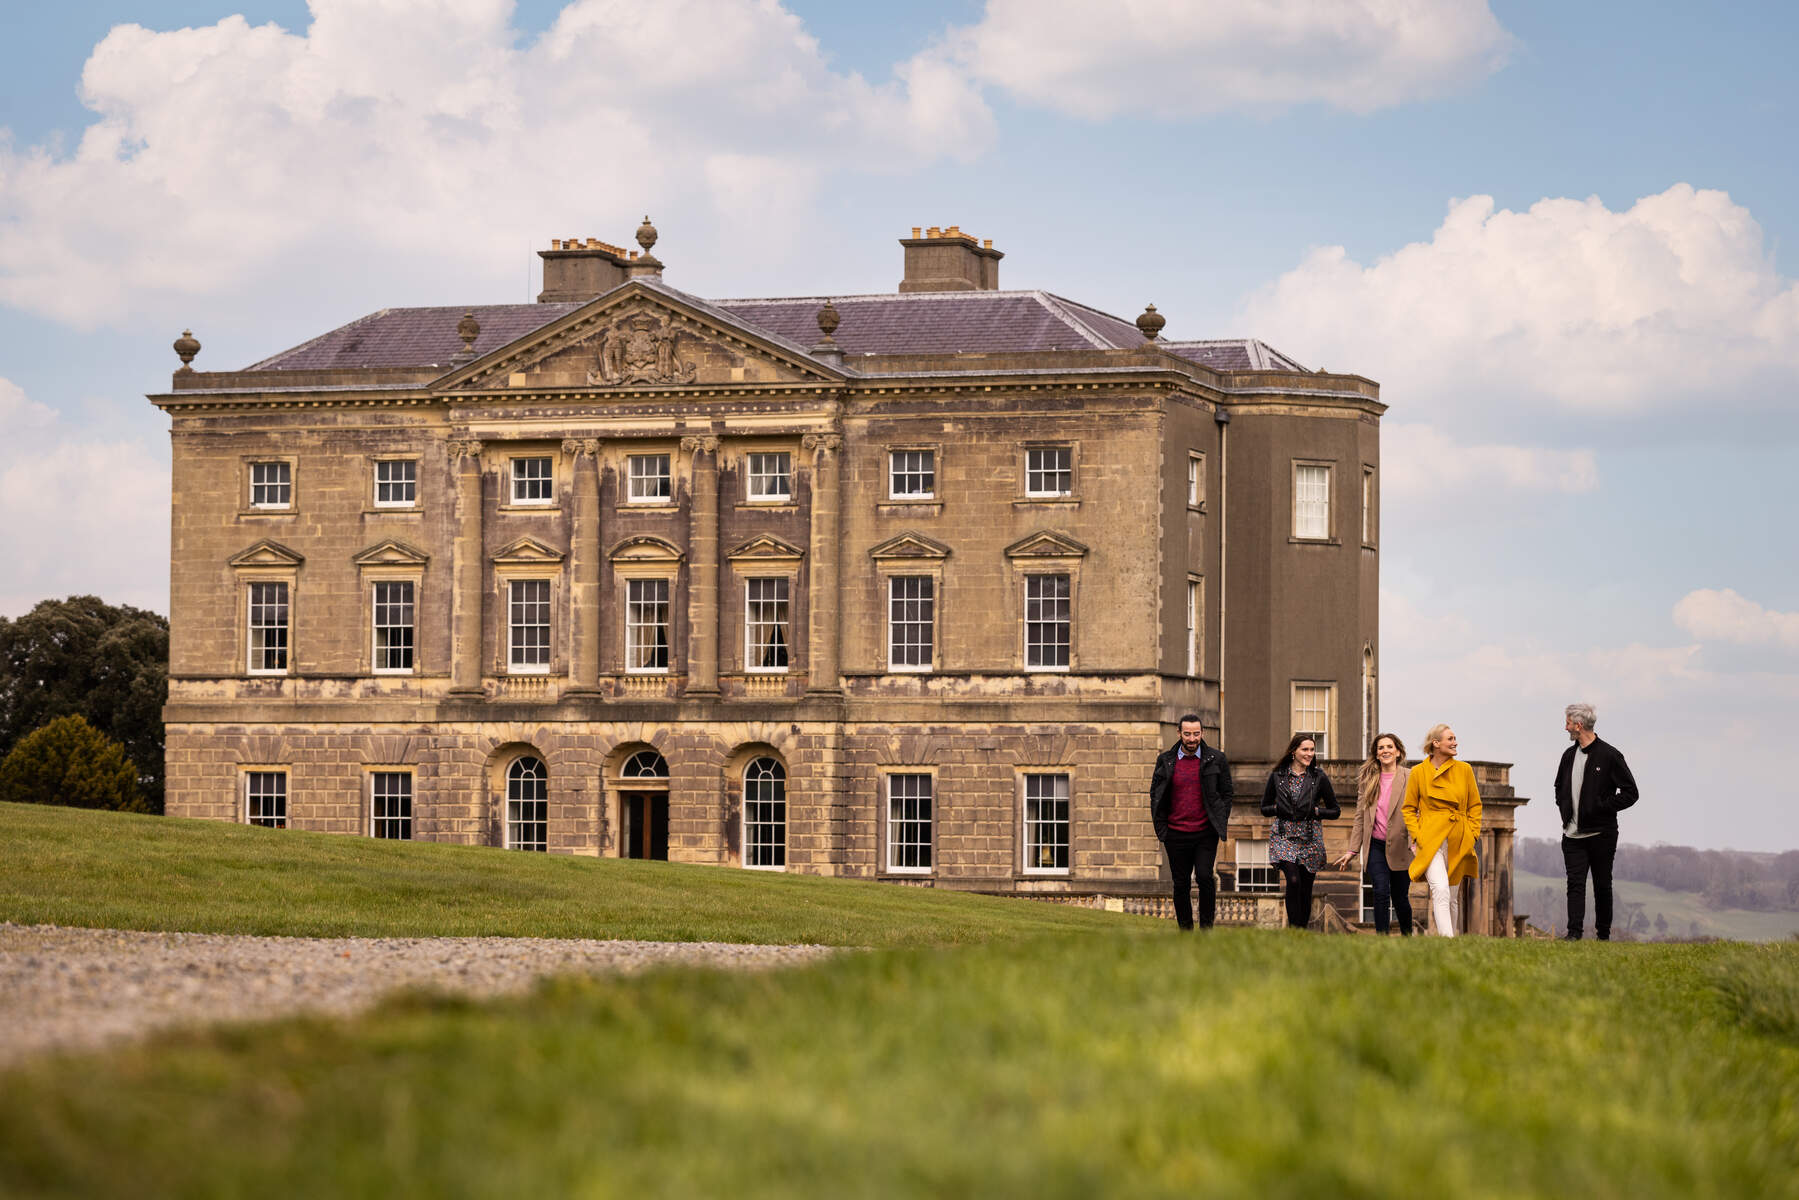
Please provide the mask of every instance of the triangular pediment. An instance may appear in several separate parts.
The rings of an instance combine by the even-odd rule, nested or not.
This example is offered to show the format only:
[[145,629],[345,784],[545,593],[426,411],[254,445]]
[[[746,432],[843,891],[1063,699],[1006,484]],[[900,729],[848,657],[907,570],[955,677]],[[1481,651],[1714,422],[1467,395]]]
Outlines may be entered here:
[[1088,551],[1089,547],[1065,533],[1054,530],[1042,530],[1031,534],[1007,547],[1004,553],[1009,558],[1060,558],[1083,557]]
[[914,531],[906,531],[877,545],[870,550],[870,556],[875,559],[945,559],[951,552],[948,546]]
[[363,567],[411,566],[422,567],[428,563],[429,555],[425,552],[400,541],[389,539],[367,549],[354,556],[352,561]]
[[684,557],[682,551],[671,543],[659,538],[645,535],[625,539],[614,546],[609,556],[613,562],[678,562]]
[[527,535],[514,541],[493,556],[493,564],[503,566],[553,564],[560,563],[565,556],[563,552],[545,544]]
[[285,546],[273,541],[264,539],[229,559],[229,565],[236,567],[266,567],[287,568],[296,567],[304,563],[304,556]]
[[795,560],[805,557],[803,550],[771,535],[764,534],[752,538],[728,553],[726,558],[733,561],[754,560]]
[[440,391],[540,390],[614,392],[634,392],[650,389],[828,383],[848,378],[841,369],[812,358],[805,348],[747,324],[720,309],[641,280],[627,283],[556,320],[447,374],[432,387]]

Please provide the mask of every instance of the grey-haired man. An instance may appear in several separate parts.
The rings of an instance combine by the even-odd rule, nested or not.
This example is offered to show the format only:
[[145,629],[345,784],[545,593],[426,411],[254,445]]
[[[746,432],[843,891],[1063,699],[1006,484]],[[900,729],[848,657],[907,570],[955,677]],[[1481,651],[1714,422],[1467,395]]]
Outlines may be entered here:
[[1572,743],[1561,758],[1555,782],[1555,795],[1563,826],[1562,848],[1567,876],[1567,940],[1580,940],[1584,927],[1586,878],[1591,873],[1594,893],[1594,924],[1597,940],[1609,940],[1613,909],[1612,876],[1619,835],[1616,814],[1639,800],[1638,787],[1620,751],[1595,735],[1596,712],[1591,704],[1577,703],[1565,708],[1565,727]]

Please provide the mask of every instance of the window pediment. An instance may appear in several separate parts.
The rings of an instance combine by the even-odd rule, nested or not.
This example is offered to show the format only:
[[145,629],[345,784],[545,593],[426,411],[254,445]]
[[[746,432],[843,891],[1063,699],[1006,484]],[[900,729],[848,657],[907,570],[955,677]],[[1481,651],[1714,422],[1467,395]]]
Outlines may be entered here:
[[939,560],[947,558],[951,552],[949,547],[922,534],[912,531],[906,531],[873,547],[869,553],[871,558],[878,560],[908,559],[923,560]]
[[608,556],[614,563],[645,562],[680,562],[684,557],[683,552],[673,544],[662,539],[647,535],[626,539],[616,544]]
[[492,562],[497,566],[551,565],[560,563],[565,557],[564,553],[528,536],[515,540],[493,556]]
[[796,561],[804,557],[805,551],[771,535],[757,535],[726,554],[728,560],[737,562],[748,561]]
[[229,559],[228,564],[237,568],[292,568],[300,566],[304,561],[304,556],[280,543],[264,539]]
[[1084,557],[1090,548],[1066,533],[1054,530],[1041,530],[1031,534],[1007,547],[1003,553],[1010,559],[1063,559]]
[[354,556],[352,561],[360,567],[424,567],[431,557],[425,552],[398,540],[389,539],[367,549]]

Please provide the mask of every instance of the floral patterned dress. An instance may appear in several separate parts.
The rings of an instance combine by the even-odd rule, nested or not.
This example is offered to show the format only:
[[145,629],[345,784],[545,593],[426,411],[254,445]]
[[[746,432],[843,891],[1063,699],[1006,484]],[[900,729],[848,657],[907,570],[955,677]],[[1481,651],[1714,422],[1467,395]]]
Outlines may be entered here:
[[[1269,859],[1271,863],[1294,863],[1315,874],[1322,868],[1325,860],[1324,842],[1321,823],[1317,820],[1287,820],[1276,816],[1273,822],[1269,845]],[[1290,770],[1282,770],[1275,785],[1283,799],[1291,803],[1296,801],[1305,784],[1306,776],[1294,776]]]

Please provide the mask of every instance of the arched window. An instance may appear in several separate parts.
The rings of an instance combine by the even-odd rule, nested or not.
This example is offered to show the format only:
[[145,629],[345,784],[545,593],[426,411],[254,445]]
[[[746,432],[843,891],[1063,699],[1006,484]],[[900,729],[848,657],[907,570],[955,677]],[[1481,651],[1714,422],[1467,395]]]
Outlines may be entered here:
[[785,865],[786,831],[785,770],[774,758],[762,757],[754,760],[745,768],[743,780],[743,863],[746,868],[783,869]]
[[506,845],[512,849],[542,852],[547,851],[547,770],[538,758],[526,756],[514,761],[507,770]]
[[662,755],[654,750],[644,750],[636,753],[626,760],[620,770],[620,777],[626,779],[657,779],[666,780],[668,776],[668,766]]

